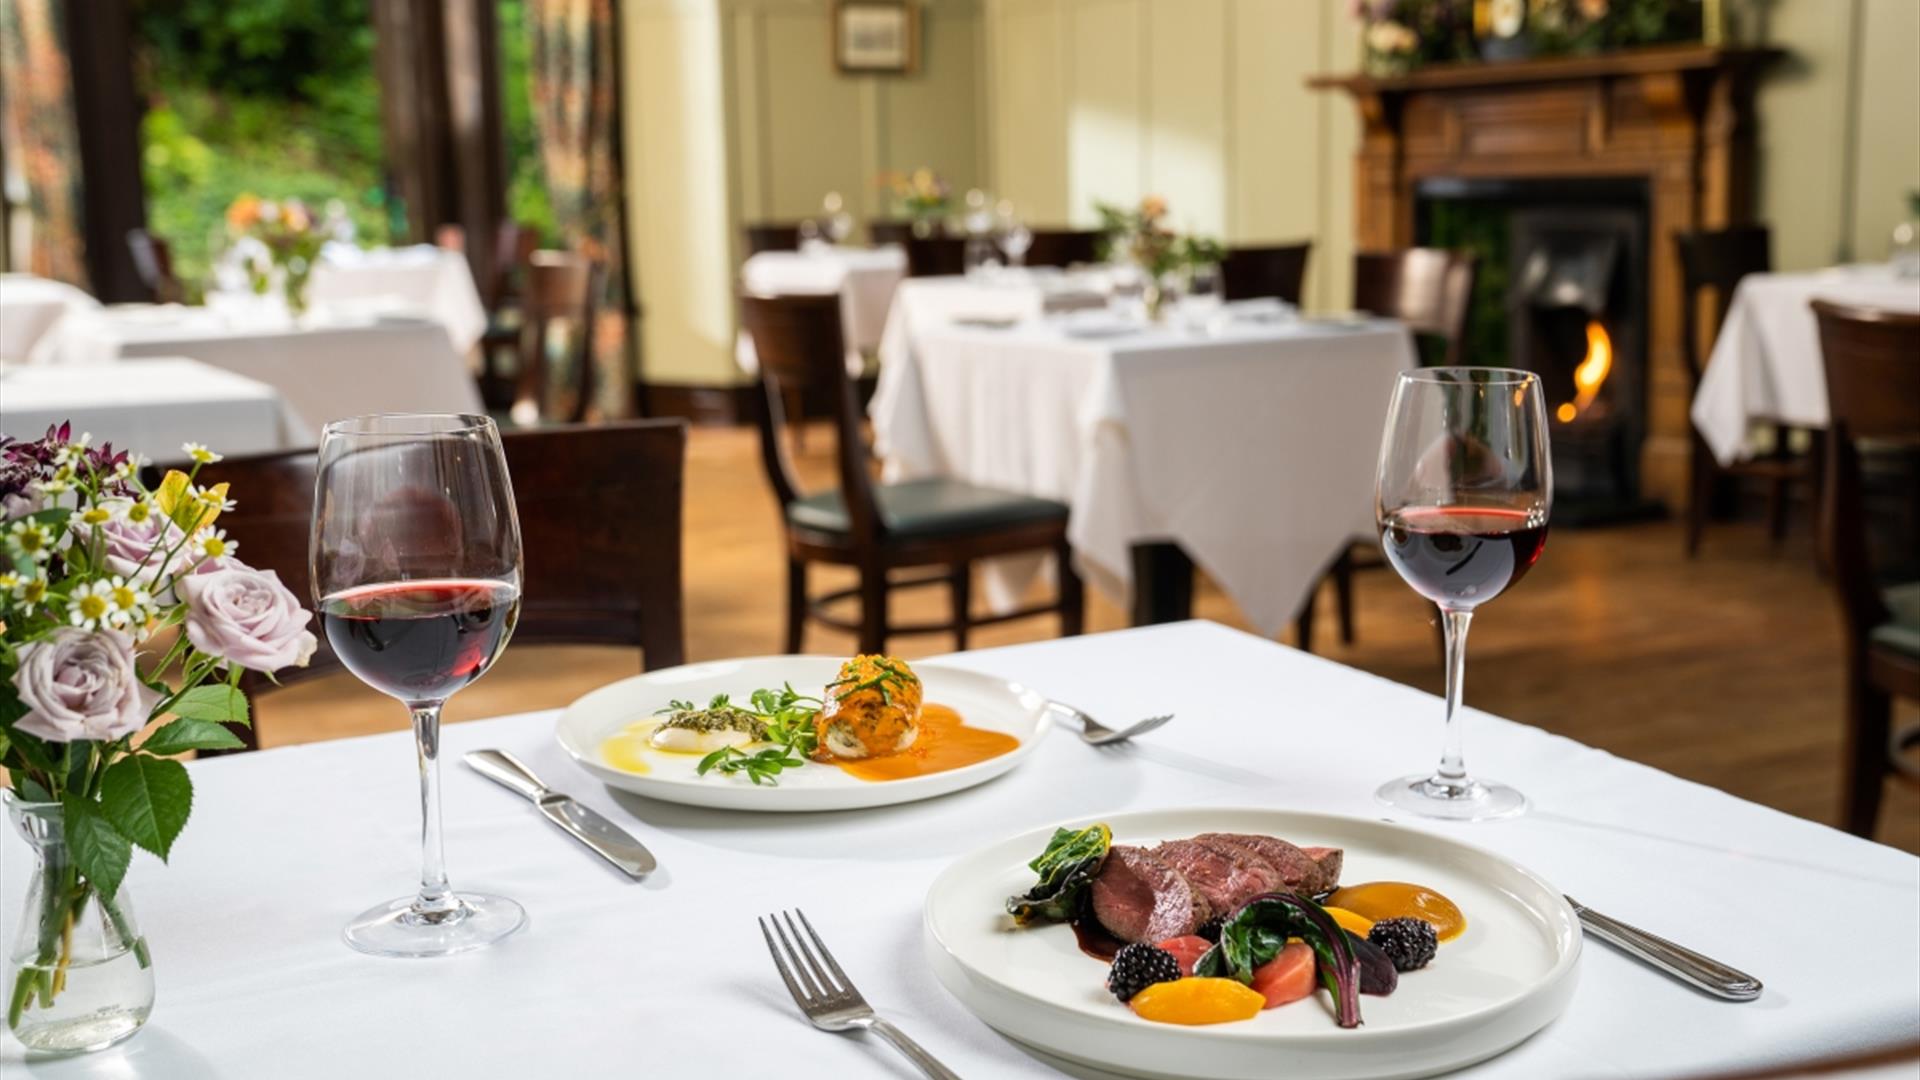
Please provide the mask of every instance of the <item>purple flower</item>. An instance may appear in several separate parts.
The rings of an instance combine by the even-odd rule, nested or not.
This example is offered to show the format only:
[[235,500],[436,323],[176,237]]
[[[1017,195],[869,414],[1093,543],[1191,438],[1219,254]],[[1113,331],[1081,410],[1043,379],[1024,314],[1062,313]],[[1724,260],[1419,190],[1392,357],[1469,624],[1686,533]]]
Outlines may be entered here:
[[317,638],[304,627],[312,617],[272,571],[255,570],[238,563],[236,567],[182,577],[175,586],[188,606],[185,631],[194,648],[236,666],[267,673],[289,666],[306,666],[317,646]]
[[48,637],[19,646],[19,668],[11,681],[28,712],[13,725],[20,730],[50,741],[64,743],[79,740],[114,740],[133,733],[143,727],[160,696],[140,681],[134,664],[133,639],[117,630],[107,629],[91,632],[69,627],[55,629]]

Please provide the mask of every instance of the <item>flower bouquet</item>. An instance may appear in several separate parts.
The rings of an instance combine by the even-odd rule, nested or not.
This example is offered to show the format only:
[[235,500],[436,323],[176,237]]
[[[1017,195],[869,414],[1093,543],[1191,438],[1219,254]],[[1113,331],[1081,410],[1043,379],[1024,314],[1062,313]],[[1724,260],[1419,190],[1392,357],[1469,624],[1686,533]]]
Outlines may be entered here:
[[926,237],[935,234],[948,215],[951,203],[951,191],[947,182],[930,168],[923,166],[906,173],[892,173],[884,175],[881,182],[891,191],[898,212],[910,218],[915,236]]
[[166,859],[193,806],[189,771],[174,757],[188,751],[238,748],[244,744],[224,724],[249,722],[248,704],[238,685],[244,670],[267,673],[308,662],[317,644],[306,612],[273,572],[251,569],[235,557],[237,543],[215,524],[232,506],[225,483],[201,487],[196,477],[218,455],[194,443],[182,448],[193,463],[188,472],[170,471],[154,490],[142,485],[139,457],[75,438],[66,424],[29,443],[0,437],[0,764],[9,774],[8,810],[39,858],[5,981],[7,1026],[32,1050],[68,1052],[97,1049],[131,1035],[144,1023],[152,1002],[151,958],[122,885],[135,846]]
[[1149,319],[1158,322],[1164,308],[1168,278],[1177,272],[1218,264],[1224,259],[1224,249],[1216,240],[1193,234],[1181,236],[1167,226],[1168,204],[1162,196],[1149,195],[1132,209],[1096,202],[1095,207],[1109,260],[1124,259],[1144,274],[1143,295]]
[[268,201],[246,193],[235,200],[226,210],[228,232],[237,239],[251,241],[252,252],[242,257],[249,284],[254,294],[265,295],[273,286],[276,275],[288,310],[297,318],[308,309],[307,286],[327,237],[315,224],[314,215],[299,200]]

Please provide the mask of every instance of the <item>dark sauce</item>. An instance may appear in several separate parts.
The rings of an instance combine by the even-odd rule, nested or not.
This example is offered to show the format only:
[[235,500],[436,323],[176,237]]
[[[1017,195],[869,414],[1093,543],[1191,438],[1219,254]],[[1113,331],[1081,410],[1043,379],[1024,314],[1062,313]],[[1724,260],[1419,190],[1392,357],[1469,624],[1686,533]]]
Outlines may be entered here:
[[1070,922],[1080,950],[1089,957],[1110,963],[1126,943],[1115,937],[1088,912],[1084,912]]

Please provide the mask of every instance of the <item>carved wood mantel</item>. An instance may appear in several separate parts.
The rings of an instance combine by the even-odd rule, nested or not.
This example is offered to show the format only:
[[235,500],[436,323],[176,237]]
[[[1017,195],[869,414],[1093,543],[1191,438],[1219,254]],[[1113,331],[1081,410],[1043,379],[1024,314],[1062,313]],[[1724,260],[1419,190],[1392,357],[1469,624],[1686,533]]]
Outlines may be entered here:
[[1401,76],[1321,76],[1308,80],[1311,88],[1346,90],[1358,105],[1364,131],[1355,164],[1356,240],[1361,250],[1405,247],[1415,243],[1415,200],[1421,182],[1438,178],[1556,180],[1639,177],[1647,182],[1649,205],[1647,440],[1643,448],[1642,481],[1645,491],[1677,507],[1685,503],[1691,389],[1681,356],[1681,274],[1672,238],[1674,232],[1746,222],[1752,217],[1754,90],[1760,70],[1781,54],[1773,50],[1685,46],[1630,50],[1591,57],[1437,66]]

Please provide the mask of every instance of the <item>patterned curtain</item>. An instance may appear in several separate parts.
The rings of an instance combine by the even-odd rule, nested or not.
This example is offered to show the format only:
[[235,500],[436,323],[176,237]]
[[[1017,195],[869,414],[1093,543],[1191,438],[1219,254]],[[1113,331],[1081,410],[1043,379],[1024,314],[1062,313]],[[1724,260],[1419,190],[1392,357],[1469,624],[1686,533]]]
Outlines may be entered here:
[[25,178],[31,244],[27,265],[13,268],[88,288],[82,225],[82,180],[72,80],[65,36],[66,14],[63,0],[0,0],[0,101],[4,101],[3,132],[7,170]]
[[594,338],[600,390],[596,397],[603,413],[619,413],[627,407],[626,394],[631,377],[623,212],[624,191],[619,158],[620,124],[616,36],[619,31],[613,0],[532,0],[528,7],[531,48],[531,94],[544,177],[557,228],[567,248],[591,259],[602,269],[603,286]]

